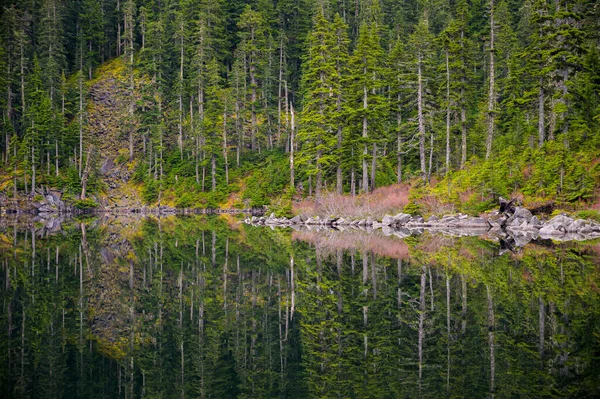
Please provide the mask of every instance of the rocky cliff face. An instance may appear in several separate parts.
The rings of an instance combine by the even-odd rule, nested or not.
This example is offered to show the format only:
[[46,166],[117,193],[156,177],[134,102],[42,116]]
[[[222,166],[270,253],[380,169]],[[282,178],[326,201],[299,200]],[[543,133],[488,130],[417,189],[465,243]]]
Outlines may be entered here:
[[[86,132],[86,139],[94,148],[98,171],[105,185],[105,193],[98,199],[101,207],[108,209],[131,208],[139,208],[141,204],[137,191],[131,188],[130,182],[135,164],[129,161],[129,133],[133,131],[133,145],[136,153],[145,149],[145,136],[138,134],[139,126],[139,116],[129,114],[129,106],[131,101],[126,67],[121,59],[116,59],[100,68],[97,72],[95,79],[90,82],[90,100],[88,104],[88,114]],[[144,79],[135,79],[136,84],[134,92],[134,99],[137,104],[142,101],[140,88],[147,83]]]

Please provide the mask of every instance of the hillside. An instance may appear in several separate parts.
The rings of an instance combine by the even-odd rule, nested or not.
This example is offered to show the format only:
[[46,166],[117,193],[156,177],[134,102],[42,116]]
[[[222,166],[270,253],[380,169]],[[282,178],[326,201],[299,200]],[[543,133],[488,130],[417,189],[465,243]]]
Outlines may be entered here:
[[[499,196],[519,198],[530,207],[573,210],[598,208],[600,181],[600,13],[595,1],[553,2],[527,0],[470,2],[360,0],[351,6],[339,1],[176,0],[165,2],[150,0],[45,0],[40,3],[9,1],[0,9],[0,110],[0,201],[26,209],[52,189],[68,203],[114,211],[159,207],[196,208],[244,208],[269,206],[278,213],[289,213],[305,207],[322,208],[327,198],[358,209],[364,204],[383,209],[373,198],[415,211],[435,213],[450,209],[476,214],[491,209]],[[403,192],[401,199],[385,199],[380,188]]]

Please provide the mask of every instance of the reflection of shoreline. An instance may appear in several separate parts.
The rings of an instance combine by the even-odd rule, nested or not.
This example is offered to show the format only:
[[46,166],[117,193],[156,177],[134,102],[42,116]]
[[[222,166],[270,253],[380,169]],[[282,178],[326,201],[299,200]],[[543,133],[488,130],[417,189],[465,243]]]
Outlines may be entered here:
[[323,254],[334,253],[338,250],[356,250],[372,252],[378,255],[401,259],[406,259],[410,257],[409,248],[406,242],[396,237],[388,237],[378,234],[369,234],[365,232],[357,231],[334,231],[336,230],[321,231],[303,229],[292,232],[292,239],[298,241],[304,241],[312,244]]
[[405,229],[397,230],[392,234],[386,234],[379,230],[362,228],[338,229],[328,227],[311,228],[292,226],[292,240],[306,242],[311,244],[323,254],[334,254],[337,250],[366,251],[382,256],[400,259],[407,259],[411,257],[409,246],[405,240],[408,236],[418,241],[417,248],[427,253],[437,253],[445,247],[461,246],[461,239],[476,239],[488,242],[493,246],[497,246],[498,255],[509,253],[516,255],[522,252],[525,247],[551,250],[555,247],[572,244],[589,248],[595,253],[600,253],[600,245],[597,240],[553,240],[527,235],[511,235],[501,236],[484,232],[469,235],[465,234],[466,230],[459,230],[454,233],[447,229]]

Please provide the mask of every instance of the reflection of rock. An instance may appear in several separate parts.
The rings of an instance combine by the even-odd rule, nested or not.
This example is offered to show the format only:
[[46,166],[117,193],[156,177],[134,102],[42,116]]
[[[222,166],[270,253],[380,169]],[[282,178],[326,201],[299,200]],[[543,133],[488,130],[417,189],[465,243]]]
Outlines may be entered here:
[[296,231],[300,228],[308,228],[312,230],[319,230],[325,227],[341,230],[350,229],[357,229],[368,231],[375,229],[381,229],[385,235],[391,235],[402,229],[411,232],[407,235],[419,234],[424,230],[432,231],[454,236],[474,236],[489,234],[499,237],[514,236],[514,245],[519,247],[539,237],[566,240],[582,240],[600,237],[600,224],[588,220],[574,219],[565,215],[559,215],[547,222],[543,223],[527,209],[521,206],[517,206],[517,199],[507,201],[501,198],[500,203],[500,210],[492,213],[488,219],[461,214],[451,215],[446,215],[442,217],[432,216],[426,221],[420,216],[415,216],[404,213],[400,213],[394,216],[386,215],[380,221],[371,218],[351,220],[342,217],[322,219],[318,216],[310,217],[299,215],[289,219],[284,217],[278,219],[273,213],[268,217],[260,217],[254,216],[244,221],[250,225],[285,226],[292,226]]

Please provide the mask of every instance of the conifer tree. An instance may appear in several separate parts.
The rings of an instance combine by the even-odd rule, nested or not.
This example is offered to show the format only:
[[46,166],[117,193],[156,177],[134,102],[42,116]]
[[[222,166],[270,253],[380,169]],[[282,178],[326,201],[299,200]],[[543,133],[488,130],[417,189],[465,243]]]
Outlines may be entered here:
[[425,181],[427,177],[425,143],[425,138],[426,134],[425,125],[426,124],[425,117],[426,112],[425,107],[426,86],[428,81],[428,71],[431,60],[432,52],[431,45],[433,38],[429,30],[428,15],[426,10],[410,38],[410,43],[412,47],[412,55],[413,72],[416,79],[417,105],[416,103],[417,113],[417,120],[419,144],[419,154],[421,178]]
[[316,198],[320,197],[322,188],[323,170],[332,160],[332,152],[335,145],[335,122],[331,117],[331,113],[335,112],[338,93],[333,91],[339,87],[334,87],[337,76],[336,60],[332,55],[332,51],[335,45],[335,37],[330,24],[320,11],[315,18],[314,27],[308,38],[309,46],[303,81],[305,89],[304,106],[301,117],[301,127],[298,134],[298,140],[302,142],[302,153],[297,165],[307,164],[306,171],[309,176],[316,176]]
[[[358,41],[350,63],[350,93],[354,94],[349,105],[352,119],[360,123],[360,139],[356,140],[362,149],[362,173],[361,188],[363,192],[369,192],[369,183],[368,164],[369,148],[373,149],[373,155],[376,155],[377,147],[377,132],[381,132],[382,124],[382,115],[385,108],[385,98],[381,92],[384,85],[383,72],[383,51],[380,44],[379,32],[376,26],[363,24],[360,29]],[[370,187],[374,188],[374,178]]]
[[335,14],[333,21],[334,37],[334,45],[331,51],[332,58],[334,59],[336,67],[336,75],[333,80],[334,86],[334,91],[337,95],[335,112],[332,112],[330,116],[334,120],[337,125],[337,138],[336,155],[337,159],[336,174],[336,192],[341,195],[343,191],[343,177],[342,173],[344,155],[342,150],[343,148],[343,133],[345,125],[344,118],[345,114],[344,110],[347,96],[346,89],[346,77],[348,73],[349,53],[348,47],[349,43],[348,34],[348,27],[344,22],[339,14]]
[[241,42],[239,46],[246,58],[246,62],[250,88],[251,131],[251,149],[254,150],[258,149],[257,143],[258,125],[258,119],[257,115],[259,111],[258,90],[259,92],[259,75],[260,71],[266,44],[265,36],[267,29],[263,15],[258,11],[253,10],[248,4],[240,17],[238,25],[240,29],[240,36]]

